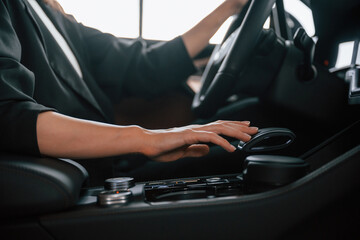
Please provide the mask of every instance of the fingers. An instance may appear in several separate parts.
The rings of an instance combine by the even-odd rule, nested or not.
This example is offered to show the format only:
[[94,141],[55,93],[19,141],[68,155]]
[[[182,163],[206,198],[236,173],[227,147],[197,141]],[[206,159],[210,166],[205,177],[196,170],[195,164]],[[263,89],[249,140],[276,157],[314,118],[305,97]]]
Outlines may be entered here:
[[190,145],[186,150],[183,156],[184,157],[200,157],[204,156],[208,154],[210,150],[209,146],[204,144],[193,144],[195,145]]
[[246,121],[245,122],[229,121],[218,121],[199,127],[197,127],[196,130],[199,130],[213,132],[217,134],[224,135],[230,137],[236,138],[243,141],[248,141],[251,139],[251,135],[255,134],[259,131],[257,127],[250,127],[250,122]]
[[177,160],[184,157],[186,150],[187,147],[183,147],[178,149],[177,149],[166,152],[156,156],[152,156],[151,158],[156,161],[161,162],[169,162]]
[[258,132],[258,128],[256,127],[250,127],[238,125],[231,123],[226,123],[228,124],[224,124],[225,128],[225,132],[224,132],[220,134],[224,134],[228,136],[236,138],[240,140],[247,141],[251,139],[251,135],[253,135],[257,133]]
[[148,130],[145,136],[148,140],[144,141],[147,143],[141,152],[146,155],[153,158],[158,161],[173,161],[185,157],[197,157],[206,155],[209,151],[209,147],[205,143],[212,143],[221,147],[229,152],[233,152],[237,149],[224,138],[221,135],[233,137],[243,141],[247,141],[251,139],[251,135],[257,133],[258,128],[254,127],[250,127],[250,122],[246,121],[242,122],[234,121],[217,121],[206,125],[193,125],[184,127],[165,130]]
[[225,139],[217,134],[213,132],[206,131],[202,131],[188,130],[184,138],[185,142],[187,145],[191,145],[199,143],[212,143],[222,147],[223,148],[227,151],[229,152],[233,152],[237,149],[232,145]]
[[186,146],[167,152],[162,154],[158,156],[152,157],[153,160],[161,162],[169,162],[177,160],[181,158],[190,157],[200,157],[204,156],[208,154],[210,149],[206,144],[193,144],[195,145]]
[[228,123],[237,124],[241,125],[250,126],[250,121],[229,121],[219,120],[214,123]]

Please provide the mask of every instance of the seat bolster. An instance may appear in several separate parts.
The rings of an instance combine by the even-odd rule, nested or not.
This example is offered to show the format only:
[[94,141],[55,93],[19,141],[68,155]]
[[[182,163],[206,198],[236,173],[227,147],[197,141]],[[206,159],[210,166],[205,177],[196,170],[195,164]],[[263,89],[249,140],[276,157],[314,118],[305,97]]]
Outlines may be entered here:
[[4,153],[0,153],[0,190],[1,194],[0,201],[0,218],[5,218],[22,217],[42,214],[60,211],[75,205],[79,197],[81,188],[88,178],[88,173],[82,166],[72,160],[49,158],[42,158]]

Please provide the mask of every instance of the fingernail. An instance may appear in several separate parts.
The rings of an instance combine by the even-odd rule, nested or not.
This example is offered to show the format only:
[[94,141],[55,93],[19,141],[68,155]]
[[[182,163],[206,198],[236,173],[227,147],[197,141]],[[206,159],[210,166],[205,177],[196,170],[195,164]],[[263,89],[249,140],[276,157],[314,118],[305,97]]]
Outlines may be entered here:
[[249,127],[252,129],[258,131],[259,128],[257,127]]
[[236,147],[232,145],[231,145],[234,152],[236,149]]
[[247,125],[250,125],[250,121],[244,121],[243,123]]

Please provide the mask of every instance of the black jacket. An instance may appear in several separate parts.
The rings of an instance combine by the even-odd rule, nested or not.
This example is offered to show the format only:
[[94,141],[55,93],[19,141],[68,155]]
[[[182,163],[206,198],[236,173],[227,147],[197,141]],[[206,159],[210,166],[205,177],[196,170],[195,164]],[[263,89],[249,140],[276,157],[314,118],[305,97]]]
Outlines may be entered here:
[[0,0],[0,150],[39,155],[36,133],[36,124],[38,113],[46,111],[57,111],[63,114],[79,118],[112,123],[113,119],[112,107],[125,93],[146,96],[156,94],[179,85],[187,76],[193,72],[194,68],[180,37],[171,41],[147,47],[143,40],[122,40],[94,29],[86,27],[78,23],[70,16],[66,16],[46,5],[40,0],[38,2],[68,43],[78,61],[83,73],[83,80],[78,76],[46,28],[26,0]]

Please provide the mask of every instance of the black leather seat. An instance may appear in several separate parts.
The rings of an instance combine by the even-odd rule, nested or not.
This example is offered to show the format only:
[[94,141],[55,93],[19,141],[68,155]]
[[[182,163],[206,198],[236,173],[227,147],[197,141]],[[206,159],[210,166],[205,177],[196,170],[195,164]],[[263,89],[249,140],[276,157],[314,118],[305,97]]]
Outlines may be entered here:
[[73,161],[64,159],[44,158],[40,158],[28,156],[3,153],[0,153],[0,190],[1,194],[0,201],[0,210],[1,214],[0,218],[11,218],[28,216],[60,211],[75,205],[79,197],[81,188],[88,178],[88,173],[81,165]]

